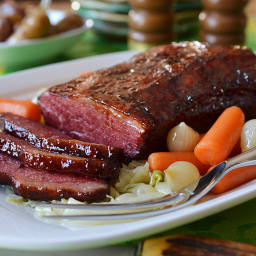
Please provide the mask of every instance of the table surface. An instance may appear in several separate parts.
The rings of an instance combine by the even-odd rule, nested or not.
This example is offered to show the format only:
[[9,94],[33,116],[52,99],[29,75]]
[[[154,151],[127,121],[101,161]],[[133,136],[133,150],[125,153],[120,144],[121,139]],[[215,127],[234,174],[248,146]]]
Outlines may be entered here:
[[[192,234],[217,238],[221,238],[236,241],[254,244],[256,245],[256,199],[250,201],[238,206],[220,213],[181,227],[168,231],[162,234]],[[73,59],[117,51],[127,50],[127,46],[126,42],[110,41],[97,36],[91,31],[87,31],[84,36],[83,40],[67,52],[62,56],[55,60],[55,62]],[[247,36],[247,40],[246,44],[256,52],[256,19],[251,15],[248,21],[248,24],[246,32]],[[131,247],[125,247],[121,249],[112,249],[112,255],[119,255],[120,250],[132,250]],[[18,253],[13,254],[4,250],[0,251],[0,255],[27,255],[29,254]],[[99,251],[95,254],[91,252],[91,255],[101,255]],[[70,253],[66,255],[86,255],[84,254],[72,254]],[[65,255],[57,253],[53,255]],[[3,74],[9,71],[2,71]],[[192,39],[197,39],[195,35]],[[134,240],[134,244],[138,243]]]

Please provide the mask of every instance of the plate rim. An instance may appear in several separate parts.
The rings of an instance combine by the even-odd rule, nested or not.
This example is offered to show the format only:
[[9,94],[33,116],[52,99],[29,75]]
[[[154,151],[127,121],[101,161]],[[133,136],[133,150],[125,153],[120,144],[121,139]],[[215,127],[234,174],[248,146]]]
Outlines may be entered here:
[[[102,241],[95,241],[88,239],[78,239],[60,240],[53,242],[50,239],[45,241],[40,239],[32,241],[28,241],[25,239],[17,239],[10,241],[10,239],[3,236],[5,235],[0,235],[0,248],[7,249],[23,250],[52,251],[66,250],[70,251],[73,250],[97,248],[107,246],[119,244],[126,242],[129,242],[147,237],[165,231],[169,228],[170,221],[168,218],[163,221],[156,221],[143,228],[136,228],[134,230],[127,233],[111,235],[104,235],[97,239]],[[237,189],[224,193],[222,196],[185,208],[191,210],[186,212],[176,224],[170,228],[172,229],[212,215],[220,212],[240,204],[256,197],[256,180],[253,180],[249,186],[248,183]],[[152,232],[150,230],[161,222],[161,229],[156,229]],[[191,214],[195,214],[195,215],[192,221],[188,218]],[[160,217],[147,218],[149,220],[156,220]],[[216,201],[220,200],[221,197],[221,203],[216,206]],[[173,213],[179,214],[181,210]],[[162,217],[168,215],[168,213],[160,216]],[[240,192],[247,191],[246,194]],[[248,192],[248,186],[251,189]],[[200,212],[200,215],[196,214]]]

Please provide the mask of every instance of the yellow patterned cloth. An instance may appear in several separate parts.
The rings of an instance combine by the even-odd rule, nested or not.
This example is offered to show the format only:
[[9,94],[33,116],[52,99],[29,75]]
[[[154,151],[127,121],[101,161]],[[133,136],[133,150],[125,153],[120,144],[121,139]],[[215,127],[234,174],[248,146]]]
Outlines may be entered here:
[[205,218],[201,220],[164,233],[162,234],[189,234],[198,235],[206,237],[220,238],[224,239],[253,244],[256,245],[256,213],[255,215],[256,207],[256,199],[250,201],[243,204],[222,212],[218,214]]

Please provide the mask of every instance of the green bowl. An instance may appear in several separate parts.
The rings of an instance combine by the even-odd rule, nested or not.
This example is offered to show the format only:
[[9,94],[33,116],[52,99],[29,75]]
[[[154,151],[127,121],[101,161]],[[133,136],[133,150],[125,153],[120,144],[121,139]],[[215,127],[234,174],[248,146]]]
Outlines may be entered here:
[[13,44],[5,43],[0,43],[0,68],[6,70],[17,70],[41,64],[44,64],[55,58],[59,55],[63,53],[72,46],[80,40],[83,36],[86,29],[85,25],[81,27],[55,36],[40,39],[23,41],[19,43]]

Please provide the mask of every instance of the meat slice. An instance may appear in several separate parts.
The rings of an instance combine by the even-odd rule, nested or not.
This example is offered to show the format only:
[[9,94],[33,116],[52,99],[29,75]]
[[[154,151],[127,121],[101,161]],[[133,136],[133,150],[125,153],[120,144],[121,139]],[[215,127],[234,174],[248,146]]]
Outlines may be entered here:
[[56,173],[38,170],[27,167],[23,167],[21,163],[16,159],[0,153],[0,184],[7,185],[11,185],[15,193],[28,199],[49,201],[50,200],[59,200],[63,198],[67,199],[71,197],[81,201],[94,202],[104,200],[109,190],[109,187],[105,180],[97,179],[93,179],[65,173]]
[[48,152],[44,150],[40,150],[34,147],[27,142],[21,139],[12,136],[3,132],[0,132],[0,152],[11,156],[15,158],[19,159],[22,164],[27,167],[30,167],[41,170],[75,173],[85,176],[90,176],[94,177],[114,179],[118,177],[120,165],[118,163],[105,160],[77,157],[64,154],[60,154]]
[[123,150],[109,146],[102,145],[98,144],[88,143],[81,141],[72,139],[68,136],[53,128],[23,117],[9,113],[4,114],[0,114],[0,128],[14,136],[18,137],[27,141],[34,146],[40,149],[45,149],[49,151],[60,153],[65,153],[71,155],[89,158],[106,159],[122,162],[124,159]]
[[244,111],[247,118],[256,118],[256,57],[252,51],[244,47],[234,46],[210,46],[197,42],[181,42],[153,48],[132,58],[126,62],[112,67],[93,72],[87,76],[78,78],[67,83],[55,86],[43,93],[39,99],[39,105],[46,121],[50,125],[63,131],[71,136],[85,141],[113,146],[124,149],[126,155],[135,158],[145,158],[150,152],[166,150],[166,137],[169,129],[183,120],[189,125],[200,132],[205,132],[224,109],[232,105],[240,106]]

